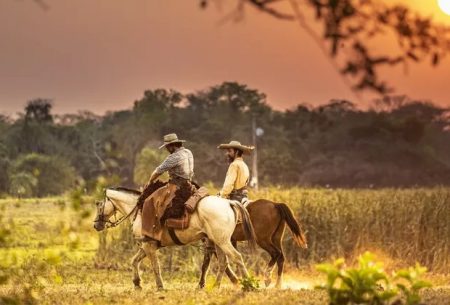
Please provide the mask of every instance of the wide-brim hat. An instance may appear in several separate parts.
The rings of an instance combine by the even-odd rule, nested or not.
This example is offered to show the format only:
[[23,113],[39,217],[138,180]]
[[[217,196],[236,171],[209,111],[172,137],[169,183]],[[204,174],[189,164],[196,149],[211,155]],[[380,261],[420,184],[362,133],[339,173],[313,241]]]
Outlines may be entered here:
[[217,147],[220,149],[225,149],[232,148],[241,150],[245,154],[249,154],[254,150],[254,146],[246,146],[237,141],[231,141],[227,144],[221,144]]
[[169,144],[176,143],[180,143],[187,142],[184,140],[180,140],[175,133],[171,133],[173,134],[168,134],[163,137],[164,144],[159,147],[159,149],[161,149]]

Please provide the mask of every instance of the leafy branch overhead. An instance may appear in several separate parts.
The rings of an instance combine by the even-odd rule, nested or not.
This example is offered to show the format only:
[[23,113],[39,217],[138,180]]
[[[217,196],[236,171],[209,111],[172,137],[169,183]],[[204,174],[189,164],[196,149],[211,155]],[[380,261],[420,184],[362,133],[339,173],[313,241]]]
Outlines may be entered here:
[[[292,22],[297,21],[303,30],[307,32],[332,61],[333,65],[354,91],[370,91],[384,95],[394,90],[380,75],[380,68],[384,66],[395,66],[402,64],[406,67],[411,63],[428,62],[434,66],[438,65],[444,57],[448,55],[450,48],[450,28],[433,21],[430,17],[422,16],[407,6],[399,5],[387,5],[388,1],[374,0],[306,0],[302,1],[292,0],[236,0],[236,9],[228,16],[235,21],[242,19],[246,7],[252,7],[278,19]],[[385,38],[394,38],[398,47],[395,53],[391,50],[380,51],[379,45],[386,44]],[[200,0],[200,6],[205,9],[212,0]],[[316,23],[307,18],[310,14],[314,16]],[[316,32],[321,29],[321,33]]]

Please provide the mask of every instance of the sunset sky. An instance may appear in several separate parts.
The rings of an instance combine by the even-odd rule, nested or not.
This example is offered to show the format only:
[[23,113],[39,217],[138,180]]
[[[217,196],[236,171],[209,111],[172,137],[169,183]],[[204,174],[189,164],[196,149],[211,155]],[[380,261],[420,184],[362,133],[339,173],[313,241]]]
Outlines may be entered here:
[[[233,7],[224,3],[222,7],[213,6],[201,11],[198,0],[46,0],[50,8],[44,11],[31,0],[0,0],[0,113],[9,115],[22,110],[27,100],[38,97],[53,99],[56,113],[74,112],[86,109],[101,114],[108,110],[128,109],[140,97],[145,89],[172,88],[185,93],[203,89],[225,81],[242,82],[267,94],[269,104],[278,109],[290,108],[299,103],[322,104],[333,98],[356,99],[312,40],[293,22],[280,21],[249,7],[242,22],[218,23]],[[399,94],[404,93],[414,98],[431,100],[440,105],[450,106],[450,55],[436,69],[429,65],[411,66],[407,75],[401,68],[385,71],[383,76],[390,80]],[[434,19],[450,25],[450,17],[440,11],[436,0],[409,0],[403,2],[426,15],[432,15]],[[371,96],[364,96],[359,105],[365,107],[370,104]]]

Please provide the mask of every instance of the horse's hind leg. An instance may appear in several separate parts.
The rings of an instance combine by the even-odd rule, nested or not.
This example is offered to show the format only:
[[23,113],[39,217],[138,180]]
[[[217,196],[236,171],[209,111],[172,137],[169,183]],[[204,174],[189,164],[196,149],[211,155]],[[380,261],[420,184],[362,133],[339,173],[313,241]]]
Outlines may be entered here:
[[273,270],[275,266],[276,260],[277,262],[277,257],[273,256],[271,256],[271,258],[266,268],[264,275],[265,279],[264,278],[265,286],[268,287],[269,287],[272,281],[271,277],[272,275]]
[[228,265],[228,259],[224,252],[220,249],[216,248],[217,252],[218,259],[219,263],[219,269],[216,277],[216,281],[214,286],[218,288],[220,287],[224,272]]
[[283,249],[281,249],[281,252],[277,259],[277,267],[278,275],[276,284],[276,288],[280,288],[282,287],[283,275],[284,265],[285,259],[283,251]]
[[203,239],[204,247],[204,257],[201,269],[201,276],[199,281],[198,288],[201,289],[205,287],[206,277],[208,273],[209,270],[210,262],[212,256],[215,252],[216,251],[214,243],[210,240],[209,239],[205,239],[204,241]]
[[[236,285],[240,282],[239,281],[236,275],[230,267],[230,265],[227,265],[225,272],[228,277],[233,284]],[[231,241],[233,246],[237,251],[237,241],[233,240]]]
[[150,260],[155,277],[156,285],[158,289],[164,289],[163,281],[162,280],[160,268],[159,261],[156,254],[156,250],[158,249],[156,242],[143,242],[142,248]]
[[[209,269],[210,263],[211,258],[213,254],[217,254],[215,246],[213,242],[208,239],[205,243],[204,247],[205,249],[204,257],[201,269],[201,275],[198,286],[200,290],[201,289],[205,287],[206,277]],[[226,266],[225,272],[228,277],[232,283],[236,285],[239,282],[237,277],[230,267],[228,263]],[[226,257],[222,254],[222,253],[219,253],[223,255],[222,259]],[[216,287],[217,285],[217,278],[216,280]],[[222,276],[221,275],[220,282],[222,278]]]
[[239,281],[236,275],[230,267],[228,264],[225,270],[225,272],[231,282],[235,285],[236,285],[240,282]]
[[278,275],[276,284],[276,288],[281,288],[282,286],[283,276],[284,264],[285,260],[284,251],[282,246],[282,242],[285,229],[285,223],[283,223],[277,230],[273,236],[272,237],[272,242],[276,249],[278,250],[279,254],[277,258],[277,267]]
[[141,289],[140,282],[141,282],[140,275],[140,265],[142,261],[145,257],[146,255],[143,249],[141,248],[139,248],[138,252],[133,256],[132,261],[133,277],[133,281],[135,289]]
[[268,264],[264,273],[264,279],[266,287],[270,286],[271,282],[271,276],[276,263],[278,258],[281,253],[272,243],[271,241],[258,241],[258,243],[264,250],[268,252],[271,257],[271,258]]
[[230,241],[227,241],[217,246],[225,253],[225,255],[237,264],[241,269],[244,275],[244,277],[249,277],[249,275],[244,263],[242,256],[233,246]]

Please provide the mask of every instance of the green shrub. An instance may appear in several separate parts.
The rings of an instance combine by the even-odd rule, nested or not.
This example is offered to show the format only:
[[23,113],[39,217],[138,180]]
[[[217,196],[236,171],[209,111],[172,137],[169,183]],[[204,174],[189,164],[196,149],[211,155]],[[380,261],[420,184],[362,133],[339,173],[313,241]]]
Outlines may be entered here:
[[10,194],[14,195],[18,197],[31,197],[35,193],[38,182],[37,178],[30,173],[23,172],[19,172],[14,174],[10,178],[10,183],[9,190]]
[[258,279],[252,276],[248,276],[250,277],[245,277],[241,279],[240,280],[241,287],[242,291],[247,292],[251,291],[255,291],[260,288],[259,282]]
[[317,265],[317,270],[326,274],[327,278],[326,283],[317,287],[327,291],[330,301],[330,305],[365,304],[371,305],[396,304],[416,305],[420,303],[420,290],[427,287],[431,287],[431,284],[421,279],[420,276],[425,273],[426,269],[418,265],[414,268],[404,269],[398,271],[389,276],[385,273],[382,263],[376,262],[373,254],[367,252],[358,258],[358,266],[355,268],[346,268],[344,259],[338,259],[332,264],[323,264]]
[[[20,156],[14,161],[10,169],[9,174],[11,178],[11,191],[16,192],[22,192],[24,196],[36,196],[40,197],[50,195],[55,195],[63,193],[74,185],[76,176],[75,171],[65,160],[58,157],[33,153]],[[17,195],[17,193],[12,194]]]

